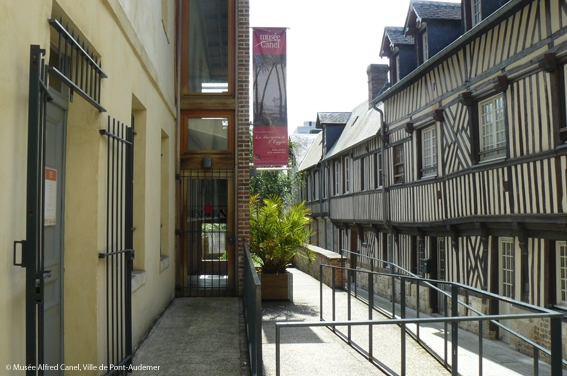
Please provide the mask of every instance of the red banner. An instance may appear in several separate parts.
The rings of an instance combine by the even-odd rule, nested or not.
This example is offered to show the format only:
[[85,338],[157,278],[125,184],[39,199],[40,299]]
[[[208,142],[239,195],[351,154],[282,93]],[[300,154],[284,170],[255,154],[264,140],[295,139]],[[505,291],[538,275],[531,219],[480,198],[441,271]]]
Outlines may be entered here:
[[253,28],[253,69],[254,73],[253,96],[253,132],[254,166],[282,166],[288,164],[287,104],[286,73],[286,28]]

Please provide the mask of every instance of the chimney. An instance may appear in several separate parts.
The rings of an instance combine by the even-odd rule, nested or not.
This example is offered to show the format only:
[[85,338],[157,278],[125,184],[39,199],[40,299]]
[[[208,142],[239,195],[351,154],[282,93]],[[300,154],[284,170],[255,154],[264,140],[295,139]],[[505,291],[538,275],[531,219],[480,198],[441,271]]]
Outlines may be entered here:
[[388,81],[389,66],[386,64],[372,64],[367,68],[368,82],[368,93],[369,105],[377,96],[387,83]]

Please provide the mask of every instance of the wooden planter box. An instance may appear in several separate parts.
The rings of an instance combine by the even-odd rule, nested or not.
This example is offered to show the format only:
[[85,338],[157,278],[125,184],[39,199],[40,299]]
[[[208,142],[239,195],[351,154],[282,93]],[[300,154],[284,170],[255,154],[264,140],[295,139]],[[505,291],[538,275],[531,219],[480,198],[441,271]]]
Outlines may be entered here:
[[260,274],[261,284],[261,296],[262,300],[287,300],[291,302],[293,301],[293,274],[289,273],[284,274]]

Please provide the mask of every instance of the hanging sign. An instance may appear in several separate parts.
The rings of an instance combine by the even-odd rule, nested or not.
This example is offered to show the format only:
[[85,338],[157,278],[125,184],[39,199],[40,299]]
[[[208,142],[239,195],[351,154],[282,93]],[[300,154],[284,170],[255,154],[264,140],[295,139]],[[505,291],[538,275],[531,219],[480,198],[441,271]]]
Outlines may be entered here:
[[45,181],[44,204],[44,226],[55,226],[56,224],[57,193],[57,169],[47,168],[45,170]]
[[286,28],[253,28],[253,73],[254,77],[253,90],[253,149],[255,166],[282,166],[288,164],[287,97],[286,81],[287,77],[286,68]]

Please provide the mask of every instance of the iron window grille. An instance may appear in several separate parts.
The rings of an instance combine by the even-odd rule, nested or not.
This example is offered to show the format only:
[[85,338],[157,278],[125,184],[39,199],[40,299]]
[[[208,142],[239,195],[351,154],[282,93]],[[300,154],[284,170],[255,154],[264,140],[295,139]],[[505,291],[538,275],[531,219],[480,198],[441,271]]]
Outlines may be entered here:
[[109,78],[102,69],[101,61],[94,55],[89,46],[85,46],[85,41],[81,41],[79,36],[75,37],[75,31],[69,31],[68,25],[64,27],[62,17],[60,20],[54,19],[49,19],[48,22],[58,34],[58,40],[55,53],[58,57],[57,66],[49,66],[49,72],[69,86],[71,91],[70,100],[73,101],[73,95],[75,91],[88,102],[95,107],[101,112],[106,112],[106,110],[101,104],[101,83],[103,78]]

